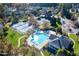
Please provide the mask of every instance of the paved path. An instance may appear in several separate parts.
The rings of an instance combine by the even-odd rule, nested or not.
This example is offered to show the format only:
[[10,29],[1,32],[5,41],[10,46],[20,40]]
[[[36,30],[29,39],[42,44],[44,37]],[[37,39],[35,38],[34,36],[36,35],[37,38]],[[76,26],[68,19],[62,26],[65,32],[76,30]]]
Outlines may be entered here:
[[45,56],[41,50],[40,52],[42,56]]
[[18,39],[18,47],[20,47],[20,43],[21,39],[25,37],[25,36],[26,35],[22,36]]
[[[18,39],[18,47],[20,47],[20,43],[21,39],[25,37],[25,36],[26,35],[22,36]],[[42,56],[45,56],[41,50],[40,52]]]

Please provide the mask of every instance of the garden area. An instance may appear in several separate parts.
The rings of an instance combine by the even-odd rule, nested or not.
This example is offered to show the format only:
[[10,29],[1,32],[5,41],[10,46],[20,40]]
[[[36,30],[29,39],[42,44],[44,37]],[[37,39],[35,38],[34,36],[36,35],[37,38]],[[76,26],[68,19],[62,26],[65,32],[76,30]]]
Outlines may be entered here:
[[77,55],[79,55],[79,37],[78,39],[77,35],[73,34],[69,34],[69,38],[73,39],[75,42],[74,53]]
[[18,34],[20,33],[15,32],[11,29],[10,29],[6,32],[8,32],[8,34],[6,38],[7,38],[7,42],[12,44],[14,46],[12,47],[17,47],[18,45],[18,39],[23,35]]

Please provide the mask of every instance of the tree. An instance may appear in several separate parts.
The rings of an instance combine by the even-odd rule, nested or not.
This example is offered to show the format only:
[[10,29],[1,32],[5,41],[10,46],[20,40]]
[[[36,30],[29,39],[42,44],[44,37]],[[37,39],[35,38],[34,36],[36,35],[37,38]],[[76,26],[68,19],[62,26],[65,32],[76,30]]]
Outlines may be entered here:
[[51,28],[51,26],[50,22],[46,21],[45,23],[44,21],[44,27],[47,28]]
[[44,23],[39,25],[38,27],[41,29],[51,28],[51,25],[49,21],[45,21]]
[[32,56],[35,56],[36,55],[35,51],[35,47],[33,45],[32,50]]
[[70,8],[72,8],[72,4],[60,4],[59,7],[60,5],[61,15],[66,17],[67,19],[71,19],[71,13],[69,11]]
[[26,38],[28,38],[34,31],[35,30],[31,29],[29,30],[28,30],[26,34]]
[[22,21],[27,22],[28,20],[28,16],[26,15],[27,16],[23,16],[23,18],[24,20]]
[[24,56],[28,54],[29,49],[27,48],[23,48],[23,54]]
[[0,29],[0,39],[3,39],[3,29]]
[[58,49],[57,54],[55,55],[62,56],[70,56],[70,52],[67,50],[62,49]]
[[3,18],[4,16],[4,5],[2,4],[0,4],[0,18]]
[[3,33],[4,33],[3,29],[4,27],[3,20],[4,19],[0,18],[0,38],[3,39]]
[[56,30],[57,33],[62,34],[62,30],[61,27],[58,27]]
[[71,17],[71,21],[76,21],[78,17],[76,14],[72,14]]
[[0,52],[3,56],[7,56],[8,55],[7,50],[7,46],[8,46],[6,42],[2,40],[1,43],[0,50],[2,51]]
[[37,21],[36,19],[30,19],[29,21],[34,25],[36,25]]
[[79,44],[79,32],[75,35],[77,35],[77,40]]
[[13,47],[11,43],[9,44],[8,45],[8,55],[12,55],[12,51]]

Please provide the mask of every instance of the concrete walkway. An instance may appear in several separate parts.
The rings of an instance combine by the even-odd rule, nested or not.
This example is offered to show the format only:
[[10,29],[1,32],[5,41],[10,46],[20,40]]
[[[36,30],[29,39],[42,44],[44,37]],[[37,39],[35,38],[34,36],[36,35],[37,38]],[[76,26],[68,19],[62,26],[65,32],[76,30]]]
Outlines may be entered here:
[[40,52],[42,56],[45,56],[41,50]]
[[22,36],[18,39],[18,47],[20,47],[20,43],[21,39],[25,37],[25,36],[26,35]]

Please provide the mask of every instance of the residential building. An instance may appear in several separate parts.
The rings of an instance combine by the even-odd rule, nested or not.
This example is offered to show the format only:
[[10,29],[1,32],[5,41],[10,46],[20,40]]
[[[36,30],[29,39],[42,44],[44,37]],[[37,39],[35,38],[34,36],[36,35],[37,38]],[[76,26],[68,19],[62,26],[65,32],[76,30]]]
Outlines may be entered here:
[[71,46],[71,42],[72,40],[64,36],[60,36],[60,37],[53,35],[52,34],[49,38],[50,40],[48,44],[48,51],[50,51],[52,53],[56,54],[58,49],[64,49],[65,50],[71,47],[72,48],[74,47],[72,46]]

